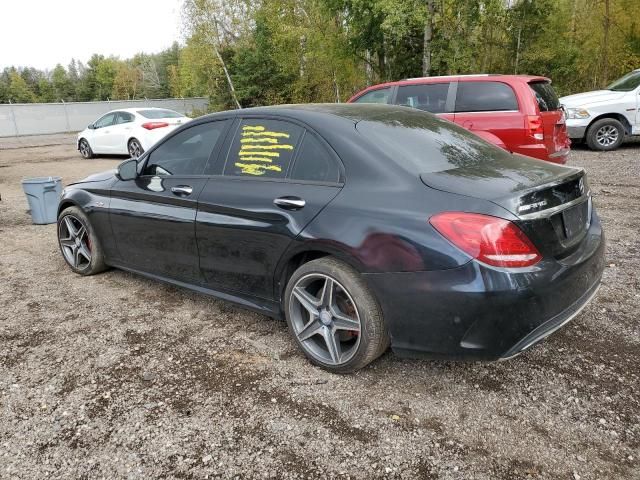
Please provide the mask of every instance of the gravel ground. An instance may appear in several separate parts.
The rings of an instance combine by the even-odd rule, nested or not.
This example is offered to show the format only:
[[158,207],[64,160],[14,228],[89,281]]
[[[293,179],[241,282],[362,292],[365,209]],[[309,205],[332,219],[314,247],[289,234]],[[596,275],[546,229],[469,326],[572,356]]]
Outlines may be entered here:
[[285,324],[210,298],[114,270],[87,279],[73,274],[65,265],[56,245],[55,226],[32,226],[19,180],[24,176],[61,175],[66,183],[115,166],[121,159],[82,160],[74,149],[73,136],[59,136],[14,140],[0,139],[0,403],[0,478],[254,478],[589,479],[640,478],[640,276],[640,144],[630,144],[616,152],[603,154],[577,149],[571,154],[570,165],[586,167],[607,235],[607,266],[599,296],[569,325],[521,357],[500,364],[402,360],[389,353],[356,375],[334,376],[308,364],[288,336]]

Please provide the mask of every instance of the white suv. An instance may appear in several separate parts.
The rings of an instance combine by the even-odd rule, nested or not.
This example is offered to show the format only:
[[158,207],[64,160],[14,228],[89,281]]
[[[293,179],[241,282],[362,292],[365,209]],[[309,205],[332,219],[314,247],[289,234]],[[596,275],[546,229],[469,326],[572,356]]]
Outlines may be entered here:
[[572,95],[560,98],[560,102],[565,108],[567,119],[567,127],[569,135],[573,140],[585,141],[592,150],[612,150],[619,147],[627,135],[640,135],[640,68],[631,72],[614,82],[605,89]]

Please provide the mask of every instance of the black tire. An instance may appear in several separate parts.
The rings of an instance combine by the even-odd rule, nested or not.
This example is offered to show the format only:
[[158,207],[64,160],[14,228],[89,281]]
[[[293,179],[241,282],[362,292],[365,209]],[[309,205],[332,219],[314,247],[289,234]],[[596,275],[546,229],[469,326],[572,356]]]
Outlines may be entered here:
[[593,123],[589,128],[586,135],[586,143],[590,149],[598,151],[608,151],[617,149],[623,142],[625,135],[625,129],[621,122],[612,118],[603,118]]
[[[79,207],[71,206],[62,211],[58,217],[57,226],[57,232],[58,242],[62,255],[66,262],[74,272],[85,276],[97,274],[108,268],[104,262],[104,256],[102,248],[98,239],[85,213]],[[76,235],[73,234],[72,227],[76,230]]]
[[129,154],[131,158],[139,158],[144,152],[144,150],[139,140],[135,138],[131,138],[128,142],[128,146],[127,144]]
[[[304,264],[295,271],[289,280],[285,290],[284,307],[287,324],[295,342],[312,363],[333,373],[351,373],[366,366],[380,356],[389,348],[390,341],[379,304],[359,273],[349,265],[332,257],[324,257]],[[336,314],[355,319],[360,323],[356,341],[350,337],[356,337],[356,331],[346,331],[334,324],[317,321],[318,332],[303,341],[298,337],[306,327],[300,328],[304,324],[310,325],[313,318],[321,319],[322,315],[312,316],[293,293],[295,286],[298,293],[304,282],[311,281],[308,288],[313,287],[313,281],[317,277],[319,282],[324,282],[323,278],[330,278],[335,289],[330,297],[331,311],[335,313],[333,306],[337,307],[340,299],[349,307],[355,307],[349,316],[339,307]],[[322,345],[328,346],[325,334],[336,340],[339,347],[337,351],[343,353],[344,361],[323,360],[317,352],[322,350]],[[319,300],[324,296],[324,288],[312,296],[320,295]],[[317,307],[320,312],[323,307]],[[342,350],[346,346],[348,351]],[[327,355],[331,349],[327,348]],[[332,320],[337,321],[339,316]]]
[[86,159],[91,159],[95,157],[95,155],[92,150],[89,143],[86,139],[82,138],[79,142],[78,147],[78,149],[82,157]]

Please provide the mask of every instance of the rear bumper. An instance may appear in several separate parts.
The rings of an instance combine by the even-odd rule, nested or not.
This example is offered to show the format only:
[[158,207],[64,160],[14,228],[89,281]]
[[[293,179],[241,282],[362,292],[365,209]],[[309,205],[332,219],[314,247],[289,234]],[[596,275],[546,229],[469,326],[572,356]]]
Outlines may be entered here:
[[591,299],[599,286],[604,266],[604,238],[597,220],[592,226],[584,247],[584,254],[569,266],[555,260],[545,260],[530,269],[495,269],[473,261],[454,269],[426,272],[365,274],[366,279],[380,302],[392,341],[392,349],[401,356],[458,359],[496,360],[515,356],[549,335],[573,318]]
[[515,153],[550,162],[561,164],[565,164],[568,158],[570,151],[569,144],[567,147],[554,151],[550,152],[545,144],[536,144],[520,145],[513,151]]

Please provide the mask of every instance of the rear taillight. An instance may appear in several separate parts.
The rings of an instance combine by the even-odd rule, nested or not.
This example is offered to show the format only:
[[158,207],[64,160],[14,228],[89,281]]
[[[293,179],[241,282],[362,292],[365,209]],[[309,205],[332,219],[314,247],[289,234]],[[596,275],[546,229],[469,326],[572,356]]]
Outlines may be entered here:
[[537,140],[544,140],[544,131],[543,120],[541,116],[535,115],[531,115],[526,117],[527,121],[527,126],[528,132],[530,136]]
[[498,267],[527,267],[535,264],[543,258],[536,248],[522,231],[514,224],[508,220],[486,215],[461,212],[444,212],[431,217],[429,221],[435,229],[453,244],[474,258],[486,264]]
[[169,123],[165,122],[147,122],[143,124],[142,123],[142,127],[148,130],[152,130],[154,129],[161,128],[169,126]]

